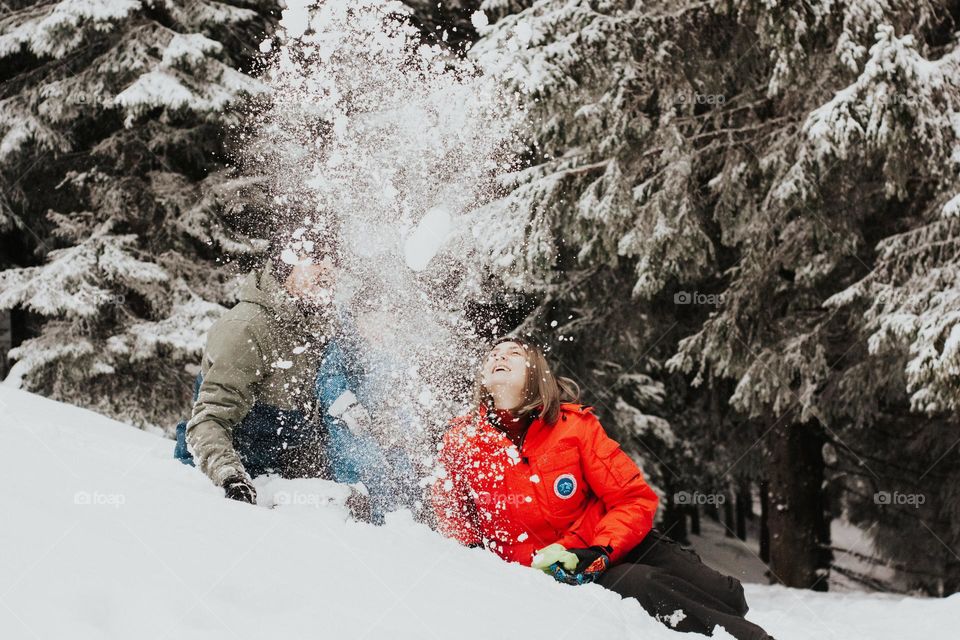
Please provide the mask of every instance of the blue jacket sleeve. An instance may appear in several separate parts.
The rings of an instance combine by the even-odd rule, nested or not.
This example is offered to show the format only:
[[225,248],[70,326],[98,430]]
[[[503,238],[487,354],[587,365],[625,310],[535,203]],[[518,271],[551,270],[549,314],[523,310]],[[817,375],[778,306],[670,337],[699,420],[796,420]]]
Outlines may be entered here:
[[331,341],[328,345],[323,359],[318,369],[315,387],[317,396],[323,413],[326,414],[328,409],[342,393],[350,388],[350,381],[346,357],[340,345],[335,341]]

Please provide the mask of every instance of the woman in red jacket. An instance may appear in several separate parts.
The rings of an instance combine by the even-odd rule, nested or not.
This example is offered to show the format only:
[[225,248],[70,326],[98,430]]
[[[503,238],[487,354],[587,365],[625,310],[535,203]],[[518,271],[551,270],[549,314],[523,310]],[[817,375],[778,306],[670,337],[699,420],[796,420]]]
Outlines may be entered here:
[[468,546],[484,546],[507,560],[544,570],[559,581],[577,585],[594,581],[626,597],[635,597],[648,612],[678,630],[710,634],[717,624],[738,639],[760,640],[770,637],[759,627],[744,619],[747,608],[740,583],[705,566],[696,555],[653,529],[658,500],[634,461],[607,435],[589,407],[575,403],[579,391],[573,382],[553,375],[540,348],[520,338],[508,338],[495,345],[482,364],[478,378],[475,411],[453,421],[440,446],[440,475],[432,490],[432,498],[439,532]]

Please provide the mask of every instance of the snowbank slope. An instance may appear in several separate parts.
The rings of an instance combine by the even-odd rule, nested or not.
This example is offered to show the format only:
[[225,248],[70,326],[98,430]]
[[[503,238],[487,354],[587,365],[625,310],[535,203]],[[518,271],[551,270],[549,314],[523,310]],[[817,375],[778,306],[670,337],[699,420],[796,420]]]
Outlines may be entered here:
[[[570,589],[524,567],[505,564],[484,551],[463,549],[399,514],[381,529],[348,521],[342,507],[324,502],[336,498],[338,488],[322,481],[261,481],[261,503],[280,505],[274,510],[229,502],[198,472],[171,459],[172,441],[131,428],[93,413],[0,385],[0,483],[4,513],[0,544],[0,638],[236,639],[363,638],[514,638],[533,639],[693,638],[672,632],[650,619],[637,603],[593,585]],[[816,638],[923,638],[931,640],[955,638],[953,625],[960,616],[960,596],[941,601],[853,594],[831,595],[748,584],[751,617],[781,640]]]

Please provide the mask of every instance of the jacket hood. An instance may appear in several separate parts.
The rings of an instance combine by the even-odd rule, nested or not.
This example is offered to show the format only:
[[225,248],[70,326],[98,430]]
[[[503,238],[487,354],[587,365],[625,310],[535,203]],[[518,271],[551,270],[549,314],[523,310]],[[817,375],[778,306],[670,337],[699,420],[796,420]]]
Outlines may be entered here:
[[240,301],[253,303],[270,310],[279,311],[292,304],[282,287],[275,277],[272,272],[272,265],[268,261],[263,267],[248,274],[241,286],[239,297]]

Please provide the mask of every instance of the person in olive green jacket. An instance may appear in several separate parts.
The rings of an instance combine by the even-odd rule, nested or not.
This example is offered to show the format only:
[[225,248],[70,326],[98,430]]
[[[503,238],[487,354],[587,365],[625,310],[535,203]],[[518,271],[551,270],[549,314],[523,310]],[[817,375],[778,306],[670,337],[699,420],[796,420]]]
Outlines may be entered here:
[[334,332],[334,316],[332,304],[333,265],[329,258],[314,264],[300,263],[290,266],[275,256],[261,269],[250,273],[241,288],[240,300],[210,328],[202,361],[197,397],[186,430],[186,442],[198,467],[232,499],[255,503],[257,496],[250,477],[273,472],[289,477],[318,475],[322,464],[322,425],[316,414],[317,399],[313,390],[318,366],[329,338]]

